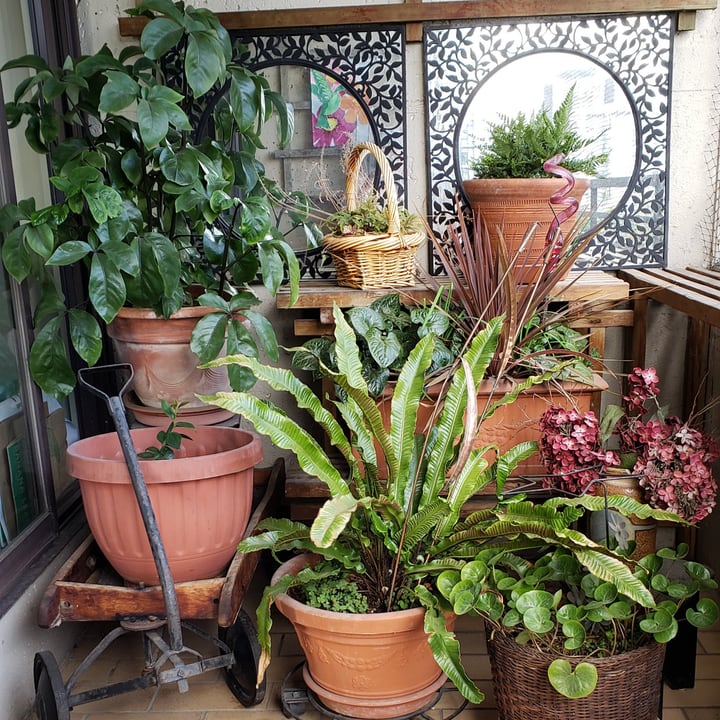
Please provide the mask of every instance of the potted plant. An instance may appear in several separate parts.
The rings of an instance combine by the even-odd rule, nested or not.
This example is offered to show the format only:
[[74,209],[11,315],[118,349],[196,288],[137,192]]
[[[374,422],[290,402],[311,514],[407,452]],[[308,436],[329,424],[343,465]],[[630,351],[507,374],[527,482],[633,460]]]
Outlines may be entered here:
[[[129,431],[156,518],[174,582],[180,583],[220,576],[235,554],[238,541],[244,534],[252,507],[253,471],[262,458],[261,439],[255,434],[235,427],[215,426],[196,426],[178,419],[179,404],[162,403],[168,426],[164,429],[142,428]],[[159,585],[155,561],[117,433],[111,432],[82,439],[67,447],[67,472],[78,480],[89,527],[96,541],[113,568],[130,584]]]
[[[453,325],[456,333],[467,340],[490,318],[501,315],[505,318],[501,339],[487,369],[486,376],[478,386],[481,405],[521,384],[525,386],[514,402],[500,408],[484,423],[481,443],[491,440],[504,449],[518,440],[538,441],[540,437],[539,420],[549,403],[584,412],[590,409],[594,395],[608,386],[593,370],[598,358],[591,358],[586,351],[586,338],[571,328],[578,315],[587,314],[589,309],[582,304],[575,310],[553,307],[549,299],[553,288],[567,272],[589,241],[589,236],[580,236],[576,228],[565,236],[557,235],[531,267],[539,272],[535,283],[517,285],[512,270],[524,261],[520,252],[509,256],[503,244],[494,243],[486,223],[479,217],[473,224],[464,216],[458,202],[458,222],[449,226],[445,238],[433,238],[434,248],[450,284],[452,302],[459,309],[453,313]],[[518,472],[525,474],[544,474],[545,469],[537,453],[519,465]],[[427,277],[427,284],[437,291],[445,287],[445,280],[437,277]],[[527,377],[535,377],[535,382],[527,383]]]
[[[532,282],[537,273],[529,267],[542,253],[546,237],[558,229],[565,234],[570,230],[570,221],[589,185],[588,176],[594,176],[607,160],[607,153],[589,154],[588,150],[600,137],[584,138],[577,130],[573,122],[574,85],[552,115],[545,106],[528,117],[523,113],[511,117],[503,116],[489,126],[489,142],[479,147],[480,155],[471,162],[474,178],[463,181],[463,190],[473,210],[484,218],[494,242],[504,241],[511,256],[521,248],[526,261],[516,266],[515,274],[519,283]],[[537,221],[538,229],[531,241],[526,235],[528,226]]]
[[[101,321],[117,341],[123,340],[133,319],[144,323],[133,346],[143,346],[156,328],[176,319],[182,338],[162,338],[160,369],[150,369],[127,350],[119,348],[120,360],[130,359],[137,369],[135,389],[143,401],[160,408],[160,399],[188,401],[187,409],[199,405],[187,378],[199,365],[223,351],[256,353],[258,343],[270,357],[277,357],[277,346],[271,324],[253,308],[259,301],[249,286],[259,275],[270,292],[275,292],[286,276],[296,294],[300,272],[294,253],[272,221],[272,193],[266,193],[262,166],[254,159],[262,128],[271,115],[277,118],[281,143],[289,140],[293,126],[291,110],[262,76],[248,70],[214,13],[166,0],[153,0],[128,11],[149,18],[138,47],[126,47],[115,57],[106,46],[93,55],[67,59],[61,68],[49,68],[42,58],[32,55],[7,62],[3,69],[27,68],[31,74],[19,84],[5,111],[11,128],[25,123],[25,138],[32,148],[48,158],[55,197],[50,206],[38,207],[33,197],[0,209],[3,265],[18,282],[33,282],[36,331],[29,358],[31,374],[41,388],[60,399],[71,391],[76,380],[60,338],[65,330],[73,349],[89,367],[97,363],[102,347]],[[58,269],[79,266],[85,279],[87,306],[69,306],[58,283]],[[193,353],[177,372],[168,368],[177,346],[189,343]],[[143,386],[156,384],[165,370],[172,387],[155,395],[143,393]],[[237,367],[229,369],[232,386],[246,388],[252,379]],[[296,203],[292,218],[301,223]],[[205,384],[205,393],[218,386]]]
[[[347,158],[345,199],[348,207],[331,215],[326,222],[328,232],[323,239],[323,246],[333,260],[336,269],[338,285],[364,289],[414,285],[416,278],[414,255],[426,237],[422,221],[399,205],[391,166],[381,148],[374,143],[364,142],[353,147]],[[368,156],[374,157],[385,189],[384,203],[374,194],[364,198],[360,181],[364,159]]]
[[[707,567],[684,559],[688,548],[658,550],[633,564],[632,587],[602,566],[606,558],[591,559],[581,551],[574,554],[554,539],[523,531],[527,500],[511,499],[505,507],[504,522],[519,528],[513,542],[481,551],[472,561],[439,575],[436,585],[458,615],[470,614],[485,624],[495,698],[501,720],[528,720],[551,717],[590,720],[602,717],[654,720],[658,717],[665,645],[678,633],[678,618],[683,617],[695,627],[710,627],[718,620],[718,605],[709,597],[698,598],[698,592],[718,588]],[[580,507],[583,498],[557,498],[545,501],[546,523]],[[561,521],[559,534],[571,542],[584,542],[584,536]],[[626,497],[613,499],[626,513],[634,503]]]
[[[548,407],[542,419],[541,455],[550,475],[545,481],[548,486],[555,486],[571,492],[583,492],[609,468],[619,468],[627,471],[639,486],[642,500],[654,507],[672,512],[689,522],[697,523],[709,515],[716,503],[717,485],[713,477],[712,464],[720,455],[720,449],[712,436],[703,433],[695,427],[696,415],[684,421],[674,416],[668,416],[659,403],[659,379],[654,368],[635,368],[627,377],[627,391],[623,396],[621,405],[609,404],[600,423],[594,413],[574,414],[553,406]],[[616,446],[613,450],[607,446],[612,438],[616,438]]]
[[[522,443],[501,454],[496,447],[474,447],[479,429],[496,408],[515,400],[518,387],[487,408],[477,407],[475,388],[495,353],[502,333],[503,318],[490,319],[461,357],[442,402],[438,405],[428,428],[417,429],[417,414],[436,337],[430,332],[413,348],[392,389],[390,429],[386,427],[364,380],[355,334],[338,307],[334,308],[337,372],[325,367],[326,374],[345,394],[334,403],[343,425],[290,370],[267,367],[253,358],[238,356],[212,361],[211,366],[237,361],[276,390],[287,392],[325,431],[344,464],[334,463],[308,429],[268,402],[246,392],[219,393],[202,399],[241,414],[279,447],[295,452],[302,469],[325,482],[330,495],[310,527],[284,518],[266,521],[261,535],[244,540],[240,550],[304,551],[314,557],[295,559],[291,568],[284,568],[267,589],[258,608],[258,629],[264,651],[262,673],[270,659],[270,606],[274,602],[291,617],[302,613],[295,626],[309,662],[304,677],[329,709],[356,717],[389,717],[416,712],[431,701],[442,679],[440,667],[468,699],[479,701],[482,696],[462,668],[456,643],[449,632],[448,606],[432,581],[442,572],[474,557],[483,547],[514,536],[519,530],[502,522],[507,511],[479,511],[464,518],[473,495],[489,485],[501,491],[515,464],[535,449],[534,443]],[[617,578],[638,601],[652,602],[632,576],[632,570],[604,546],[555,528],[572,521],[574,510],[549,518],[544,509],[527,506],[524,518],[535,537],[555,536],[558,543],[593,561],[604,579]],[[340,607],[361,612],[341,613],[306,607],[309,597],[335,598],[341,592]],[[352,642],[346,623],[362,624],[358,631],[372,658],[366,661]],[[397,630],[411,626],[415,633],[408,650],[397,649]],[[392,639],[378,639],[380,620],[389,620]],[[420,679],[406,663],[417,661],[424,673]],[[389,685],[400,668],[404,686]],[[599,508],[599,498],[587,497],[582,501]],[[387,464],[387,479],[379,479],[381,463]],[[319,644],[326,638],[332,643],[328,649]],[[338,657],[338,662],[322,662],[327,657]],[[336,584],[329,586],[322,582],[328,577]],[[338,670],[340,678],[324,674]],[[310,583],[310,593],[301,592]]]

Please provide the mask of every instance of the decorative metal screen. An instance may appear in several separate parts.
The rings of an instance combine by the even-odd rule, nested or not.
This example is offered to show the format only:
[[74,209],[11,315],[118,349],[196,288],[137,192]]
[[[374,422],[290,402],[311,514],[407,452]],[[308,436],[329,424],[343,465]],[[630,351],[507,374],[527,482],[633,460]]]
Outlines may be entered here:
[[[486,81],[502,67],[523,57],[550,51],[564,52],[582,56],[601,66],[619,85],[630,103],[635,125],[635,161],[623,198],[605,219],[577,265],[602,269],[624,267],[663,266],[666,261],[666,218],[669,87],[674,15],[654,14],[574,19],[538,19],[531,21],[491,21],[474,24],[426,26],[424,40],[426,64],[426,109],[428,148],[428,207],[434,229],[439,234],[456,213],[454,197],[461,183],[458,154],[458,133],[466,108]],[[440,272],[437,258],[430,257],[431,272]]]

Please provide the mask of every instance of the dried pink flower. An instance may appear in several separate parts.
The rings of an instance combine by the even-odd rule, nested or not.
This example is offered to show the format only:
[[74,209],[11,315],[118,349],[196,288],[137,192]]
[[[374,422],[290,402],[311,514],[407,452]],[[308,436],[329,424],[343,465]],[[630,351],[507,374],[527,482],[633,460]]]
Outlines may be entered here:
[[[716,504],[717,484],[713,477],[711,465],[720,455],[720,449],[714,439],[676,417],[663,418],[658,406],[659,378],[654,368],[635,368],[628,376],[628,392],[623,397],[622,413],[613,431],[618,438],[620,456],[634,458],[633,474],[639,475],[647,503],[654,507],[671,511],[691,522],[698,522],[708,515]],[[540,447],[542,458],[550,474],[543,484],[574,493],[584,493],[592,481],[600,477],[604,467],[620,466],[621,460],[616,453],[602,448],[599,424],[594,412],[582,413],[550,405],[540,421],[541,436]],[[658,412],[647,420],[642,419],[647,415],[645,403],[652,399]]]

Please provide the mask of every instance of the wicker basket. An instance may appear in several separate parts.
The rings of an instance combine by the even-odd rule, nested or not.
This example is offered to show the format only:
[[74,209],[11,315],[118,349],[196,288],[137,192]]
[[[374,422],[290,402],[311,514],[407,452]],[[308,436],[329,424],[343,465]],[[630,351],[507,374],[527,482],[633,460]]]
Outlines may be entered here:
[[385,288],[415,284],[415,253],[425,238],[424,232],[401,234],[397,194],[390,165],[382,150],[374,143],[360,143],[352,149],[348,158],[346,185],[346,195],[348,210],[357,209],[358,203],[356,190],[359,171],[366,155],[371,154],[378,163],[386,193],[386,210],[388,217],[388,230],[387,234],[343,235],[325,235],[323,244],[335,263],[338,286],[366,289]]
[[603,659],[568,658],[573,666],[581,661],[591,662],[598,668],[598,685],[591,695],[580,699],[569,699],[558,693],[550,684],[547,677],[548,666],[555,656],[540,652],[533,647],[518,644],[514,639],[498,631],[491,637],[488,630],[487,646],[491,664],[494,691],[500,720],[627,720],[657,720],[659,714],[665,645],[656,643],[619,655]]

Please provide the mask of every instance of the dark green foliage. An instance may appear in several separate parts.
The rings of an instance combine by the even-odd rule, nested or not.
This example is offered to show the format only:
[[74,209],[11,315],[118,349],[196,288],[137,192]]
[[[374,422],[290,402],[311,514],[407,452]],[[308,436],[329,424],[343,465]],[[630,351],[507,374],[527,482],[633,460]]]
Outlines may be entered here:
[[574,87],[572,87],[552,117],[546,108],[527,117],[522,112],[513,118],[502,116],[498,122],[490,124],[490,143],[479,148],[481,155],[471,163],[475,178],[539,178],[548,176],[543,167],[544,162],[558,154],[564,155],[562,166],[572,172],[579,172],[594,176],[607,160],[607,153],[589,154],[584,151],[600,138],[581,138],[572,121]]
[[[273,116],[277,119],[281,144],[289,141],[293,131],[292,111],[264,78],[245,67],[215,14],[168,0],[149,0],[131,11],[149,18],[137,47],[126,47],[116,58],[106,46],[94,55],[66,59],[61,68],[51,68],[37,55],[10,60],[2,69],[23,68],[29,71],[6,106],[9,127],[25,124],[25,139],[35,151],[47,157],[58,199],[47,207],[37,207],[33,198],[0,208],[3,264],[14,280],[33,283],[35,338],[29,357],[33,379],[47,392],[61,398],[72,390],[75,380],[60,338],[66,325],[73,348],[88,366],[97,363],[103,342],[99,321],[110,323],[123,306],[148,308],[166,318],[182,306],[194,303],[215,308],[193,336],[194,350],[204,361],[218,356],[227,332],[228,351],[258,353],[258,346],[277,359],[277,344],[269,322],[248,311],[259,301],[246,287],[259,276],[272,294],[288,278],[295,297],[300,277],[298,261],[277,225],[277,198],[255,155],[265,123]],[[68,308],[57,281],[59,267],[82,265],[88,278],[86,307]],[[212,122],[217,138],[197,138],[188,118],[198,116],[204,95],[225,87],[231,103],[219,101]],[[183,71],[174,86],[164,85],[163,59],[171,54]],[[290,223],[308,226],[300,197]],[[250,333],[237,319],[238,313],[248,316],[256,332]]]
[[[368,306],[351,308],[345,312],[345,317],[355,332],[357,337],[363,376],[373,397],[378,397],[391,379],[396,378],[411,351],[422,337],[432,333],[436,337],[428,376],[453,364],[460,353],[465,341],[456,324],[460,310],[442,299],[441,290],[435,303],[416,306],[409,306],[404,304],[396,292],[380,297]],[[323,376],[322,366],[337,371],[334,338],[322,337],[307,341],[293,356],[293,368],[311,371],[317,379]]]
[[[373,196],[363,201],[355,210],[343,209],[332,214],[323,222],[329,234],[342,235],[382,234],[387,232],[389,224],[387,210],[380,208],[377,198]],[[419,217],[408,212],[406,208],[399,207],[400,230],[404,233],[422,232],[423,228],[422,223]]]
[[169,419],[169,423],[166,429],[158,432],[156,437],[160,445],[147,447],[145,451],[138,453],[138,457],[142,459],[159,460],[165,460],[174,458],[174,452],[180,448],[183,439],[190,439],[188,435],[177,431],[178,428],[192,429],[194,426],[191,422],[177,420],[178,411],[186,404],[181,402],[175,402],[171,404],[164,399],[160,401],[162,409]]
[[368,601],[366,596],[361,593],[356,582],[349,578],[335,575],[306,583],[300,588],[304,602],[310,606],[335,612],[368,613]]

